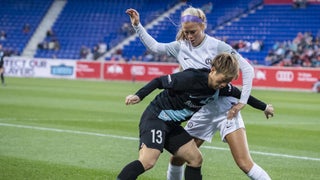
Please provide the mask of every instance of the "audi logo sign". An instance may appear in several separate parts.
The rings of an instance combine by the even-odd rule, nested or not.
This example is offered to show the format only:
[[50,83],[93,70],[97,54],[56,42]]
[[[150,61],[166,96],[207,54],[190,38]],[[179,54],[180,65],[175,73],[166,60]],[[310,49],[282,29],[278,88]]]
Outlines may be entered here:
[[276,73],[276,77],[277,81],[286,82],[292,82],[294,79],[294,75],[292,71],[277,71]]

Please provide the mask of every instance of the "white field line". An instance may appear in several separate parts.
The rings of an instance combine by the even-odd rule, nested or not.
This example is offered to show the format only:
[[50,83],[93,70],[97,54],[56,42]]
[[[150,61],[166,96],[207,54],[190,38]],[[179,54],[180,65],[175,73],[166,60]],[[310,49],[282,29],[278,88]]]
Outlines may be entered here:
[[[62,129],[53,128],[41,127],[25,125],[12,124],[6,123],[0,123],[0,127],[1,126],[11,127],[29,129],[36,130],[49,131],[63,133],[79,134],[84,135],[89,135],[93,136],[106,137],[119,139],[130,140],[138,141],[138,138],[123,136],[114,135],[90,132],[72,130]],[[270,153],[255,151],[250,151],[251,154],[256,154],[260,155],[277,157],[295,159],[305,160],[314,161],[320,161],[320,158],[307,157],[303,156],[297,156],[285,154]],[[211,146],[201,146],[201,148],[228,151],[230,150],[228,148],[224,148]]]

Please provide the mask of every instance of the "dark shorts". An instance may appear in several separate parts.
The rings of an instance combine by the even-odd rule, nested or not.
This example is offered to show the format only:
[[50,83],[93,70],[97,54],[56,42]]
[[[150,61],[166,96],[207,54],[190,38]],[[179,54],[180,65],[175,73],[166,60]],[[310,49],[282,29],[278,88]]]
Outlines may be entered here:
[[139,126],[140,132],[140,140],[139,149],[143,143],[149,148],[157,149],[163,152],[163,148],[172,154],[174,154],[180,147],[189,142],[192,138],[179,123],[164,121],[160,119],[153,113],[147,108],[142,115]]

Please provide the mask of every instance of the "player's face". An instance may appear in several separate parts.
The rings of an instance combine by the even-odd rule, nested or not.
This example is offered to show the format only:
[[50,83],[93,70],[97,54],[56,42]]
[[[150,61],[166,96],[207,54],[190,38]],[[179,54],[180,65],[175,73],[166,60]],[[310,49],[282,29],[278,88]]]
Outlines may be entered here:
[[185,37],[190,41],[193,47],[200,45],[204,38],[204,33],[202,28],[199,23],[191,22],[185,22],[187,23],[182,23],[182,32],[183,32]]
[[218,74],[217,75],[216,71],[212,71],[209,73],[208,80],[208,86],[211,88],[216,89],[220,89],[224,87],[229,83],[226,79],[225,75],[220,73]]

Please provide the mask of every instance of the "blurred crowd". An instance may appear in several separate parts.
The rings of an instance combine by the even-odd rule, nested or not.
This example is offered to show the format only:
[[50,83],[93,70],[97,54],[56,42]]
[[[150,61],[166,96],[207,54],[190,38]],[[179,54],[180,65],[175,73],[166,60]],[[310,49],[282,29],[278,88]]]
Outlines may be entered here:
[[296,37],[292,40],[281,42],[276,42],[273,47],[268,53],[265,59],[267,65],[272,65],[288,66],[303,67],[320,67],[320,36],[313,36],[312,33],[308,32],[303,33],[299,32]]
[[[315,36],[309,32],[298,32],[296,37],[292,40],[280,42],[276,42],[270,50],[265,58],[266,65],[272,65],[302,67],[320,67],[320,32]],[[146,62],[165,62],[173,63],[177,62],[175,58],[165,55],[159,55],[149,52],[148,50],[143,54],[139,56],[125,57],[123,55],[122,49],[118,49],[112,54],[110,58],[105,60],[125,62],[137,61]],[[92,47],[82,46],[79,51],[79,59],[84,60],[99,60],[103,59],[109,48],[107,43],[102,40]],[[252,42],[245,40],[229,41],[224,37],[220,38],[216,37],[226,42],[239,52],[259,52],[264,48],[264,44],[262,40],[256,40]],[[56,35],[52,30],[48,30],[44,41],[38,44],[38,49],[45,50],[51,50],[60,51],[60,44]],[[136,34],[130,24],[125,22],[119,31],[119,33],[126,37]],[[9,47],[3,47],[2,50],[7,56],[19,55],[18,51]],[[301,0],[298,0],[293,3],[294,8],[305,8],[305,2]],[[4,30],[0,30],[0,43],[5,41],[9,38]],[[203,5],[202,9],[209,13],[213,10],[211,2]],[[22,33],[27,34],[29,33],[31,28],[29,24],[27,23],[22,26]]]
[[122,53],[122,49],[118,49],[111,57],[109,60],[111,61],[128,62],[137,62],[135,61],[142,62],[147,62],[168,63],[177,63],[177,61],[174,57],[166,55],[161,55],[153,53],[147,50],[148,51],[145,51],[143,55],[137,56],[133,56],[129,58],[128,57],[124,57]]
[[38,48],[41,50],[56,50],[56,51],[60,50],[60,43],[56,35],[53,31],[53,29],[52,31],[51,29],[46,32],[46,36],[43,42],[42,42],[38,44]]

